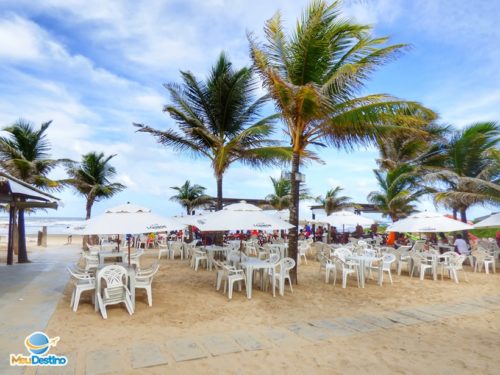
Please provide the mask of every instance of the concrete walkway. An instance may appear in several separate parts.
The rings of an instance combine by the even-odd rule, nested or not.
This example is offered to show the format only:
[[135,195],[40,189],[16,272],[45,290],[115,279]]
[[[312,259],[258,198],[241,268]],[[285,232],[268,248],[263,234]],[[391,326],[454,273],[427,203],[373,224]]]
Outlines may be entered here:
[[25,369],[9,367],[9,353],[28,354],[24,345],[25,337],[35,331],[44,331],[60,299],[69,279],[66,269],[66,265],[71,262],[75,262],[78,258],[78,247],[60,246],[56,249],[44,249],[30,254],[31,264],[15,264],[11,266],[0,265],[0,374],[22,374]]

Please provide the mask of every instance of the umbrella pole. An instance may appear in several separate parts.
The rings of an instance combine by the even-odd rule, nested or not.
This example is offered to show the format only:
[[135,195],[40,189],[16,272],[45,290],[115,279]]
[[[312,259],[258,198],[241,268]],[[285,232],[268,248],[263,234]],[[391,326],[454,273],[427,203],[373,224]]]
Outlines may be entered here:
[[117,238],[117,249],[119,253],[120,250],[120,236],[118,233]]
[[128,265],[130,268],[130,251],[131,253],[130,244],[130,235],[128,238]]

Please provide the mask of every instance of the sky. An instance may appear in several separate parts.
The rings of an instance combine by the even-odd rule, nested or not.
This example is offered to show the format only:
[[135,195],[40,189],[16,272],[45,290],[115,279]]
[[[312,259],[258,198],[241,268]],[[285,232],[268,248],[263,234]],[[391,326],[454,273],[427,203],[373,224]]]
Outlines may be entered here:
[[[216,184],[208,162],[203,159],[194,159],[158,145],[150,135],[136,133],[132,123],[139,122],[161,129],[176,128],[175,123],[161,109],[169,101],[163,83],[179,81],[179,70],[189,70],[201,78],[205,76],[221,51],[226,51],[236,68],[250,64],[246,32],[252,32],[262,40],[264,22],[280,9],[288,28],[292,27],[309,1],[263,0],[167,0],[129,1],[71,0],[1,0],[0,5],[0,126],[8,126],[21,117],[37,125],[52,120],[48,133],[52,148],[52,157],[80,160],[82,154],[92,151],[116,154],[113,163],[117,170],[116,180],[126,185],[127,189],[111,199],[96,203],[92,213],[99,214],[109,207],[130,201],[151,208],[164,216],[184,213],[179,205],[169,200],[173,193],[170,187],[181,185],[186,179],[206,187],[208,195],[216,195]],[[477,121],[500,121],[500,29],[496,24],[500,9],[500,2],[484,0],[344,0],[343,6],[344,15],[358,22],[373,25],[375,36],[390,35],[392,43],[409,43],[412,47],[402,57],[378,70],[367,83],[363,93],[388,93],[405,99],[418,101],[440,114],[440,122],[460,128]],[[304,170],[308,187],[313,196],[323,195],[330,188],[339,185],[357,202],[366,202],[366,195],[378,188],[372,170],[376,168],[377,151],[373,148],[361,148],[349,153],[332,149],[318,150],[325,164],[310,164]],[[269,176],[279,177],[281,171],[276,168],[257,170],[234,164],[224,177],[224,197],[263,198],[273,191]],[[86,201],[69,188],[57,194],[64,204],[55,212],[39,213],[39,216],[84,217]],[[470,209],[469,218],[492,212],[491,207]],[[431,200],[427,199],[419,203],[419,209],[435,210]],[[63,179],[65,170],[57,169],[50,177]],[[282,131],[279,127],[275,136],[282,137]]]

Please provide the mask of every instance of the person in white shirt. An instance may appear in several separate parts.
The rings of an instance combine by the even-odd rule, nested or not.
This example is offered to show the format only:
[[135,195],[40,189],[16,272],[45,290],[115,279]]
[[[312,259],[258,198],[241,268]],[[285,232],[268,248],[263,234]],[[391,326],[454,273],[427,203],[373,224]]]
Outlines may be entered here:
[[470,251],[467,243],[462,237],[460,234],[457,234],[454,243],[455,248],[458,253],[462,255],[468,255]]

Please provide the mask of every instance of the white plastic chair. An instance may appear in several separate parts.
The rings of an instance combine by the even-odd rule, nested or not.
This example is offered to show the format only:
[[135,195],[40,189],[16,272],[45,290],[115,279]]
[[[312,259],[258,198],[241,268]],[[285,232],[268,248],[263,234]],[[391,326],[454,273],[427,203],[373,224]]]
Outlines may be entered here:
[[208,257],[206,252],[201,250],[196,250],[194,251],[193,262],[195,270],[196,272],[198,269],[198,267],[201,262],[205,262],[205,263],[208,268]]
[[173,241],[170,245],[170,257],[171,259],[175,259],[176,254],[179,254],[182,261],[184,257],[183,243],[178,241],[174,242]]
[[[280,294],[284,295],[284,290],[287,279],[288,280],[291,292],[293,293],[293,289],[291,280],[290,275],[290,270],[294,268],[296,263],[292,258],[284,258],[280,260],[279,265],[280,271],[274,273],[275,281],[277,281],[279,286]],[[275,291],[273,289],[273,295],[275,295]],[[276,282],[275,285],[276,287]]]
[[411,271],[409,270],[411,259],[410,252],[411,246],[400,246],[396,251],[398,252],[397,261],[397,275],[400,277],[403,266],[406,265],[409,273]]
[[308,249],[309,245],[305,244],[302,244],[302,245],[298,247],[298,255],[299,265],[302,259],[302,257],[307,265],[307,260],[306,253]]
[[152,304],[152,289],[151,287],[154,275],[156,274],[159,268],[159,264],[155,262],[152,266],[146,269],[139,270],[136,276],[135,289],[146,289],[148,304],[151,308]]
[[496,271],[495,266],[495,257],[483,250],[479,250],[472,253],[475,259],[474,270],[474,272],[481,271],[483,267],[484,266],[486,274],[489,274],[489,267],[491,266],[493,273],[497,272]]
[[131,294],[127,286],[127,277],[128,279],[127,271],[123,266],[117,265],[110,265],[102,268],[98,274],[99,280],[105,280],[105,286],[101,294],[101,290],[97,290],[97,297],[100,310],[104,319],[107,319],[106,305],[124,303],[130,316],[134,313],[133,306],[131,299]]
[[424,280],[426,270],[431,270],[433,273],[433,279],[434,277],[434,266],[432,265],[432,261],[430,260],[418,253],[411,255],[412,268],[410,274],[410,279],[413,275],[416,268],[420,271],[420,280]]
[[228,291],[228,299],[231,300],[232,298],[234,283],[238,283],[238,287],[240,291],[242,290],[241,285],[242,280],[245,284],[246,288],[246,278],[243,270],[238,270],[231,266],[224,265],[223,267],[225,272],[224,289],[224,293],[226,293],[226,288]]
[[[350,262],[348,262],[344,259],[339,256],[334,255],[334,261],[337,267],[341,269],[342,273],[342,288],[346,288],[347,282],[347,277],[352,274],[356,273],[358,287],[360,286],[359,281],[359,277],[356,271],[357,264]],[[336,277],[334,280],[334,287],[336,283]]]
[[75,313],[76,312],[79,304],[80,298],[82,293],[86,291],[95,291],[95,277],[85,271],[83,272],[79,269],[72,269],[68,267],[67,269],[71,276],[71,281],[74,286],[71,298],[70,305]]
[[333,272],[334,281],[336,278],[336,267],[335,263],[330,260],[327,256],[323,254],[318,254],[318,259],[320,263],[320,273],[323,268],[325,271],[325,283],[329,283],[330,273]]
[[87,271],[91,269],[94,269],[98,267],[100,263],[99,262],[99,256],[96,254],[92,254],[82,253],[82,255],[85,261],[85,270]]
[[[140,258],[144,253],[144,249],[140,248],[142,249],[136,249],[136,251],[130,254],[130,264],[132,265],[136,265],[136,266],[139,270],[140,266]],[[123,258],[125,263],[128,263],[128,252],[126,252]]]
[[466,259],[466,255],[460,255],[458,256],[450,257],[448,263],[442,265],[441,274],[441,278],[443,279],[444,270],[447,270],[449,274],[450,278],[451,278],[457,283],[459,283],[458,274],[459,271],[462,271],[464,275],[464,280],[467,281],[467,279],[465,271],[463,268],[463,263]]
[[160,243],[158,246],[159,248],[158,255],[158,259],[161,259],[161,257],[163,254],[167,255],[168,258],[169,254],[169,247],[168,243],[162,244],[164,243]]
[[385,253],[382,257],[382,261],[381,259],[382,264],[377,266],[371,266],[370,269],[372,270],[376,270],[382,273],[379,275],[379,279],[380,285],[381,285],[383,281],[383,274],[385,271],[388,275],[391,285],[393,282],[391,271],[391,267],[392,263],[394,263],[396,259],[396,255],[389,253]]

